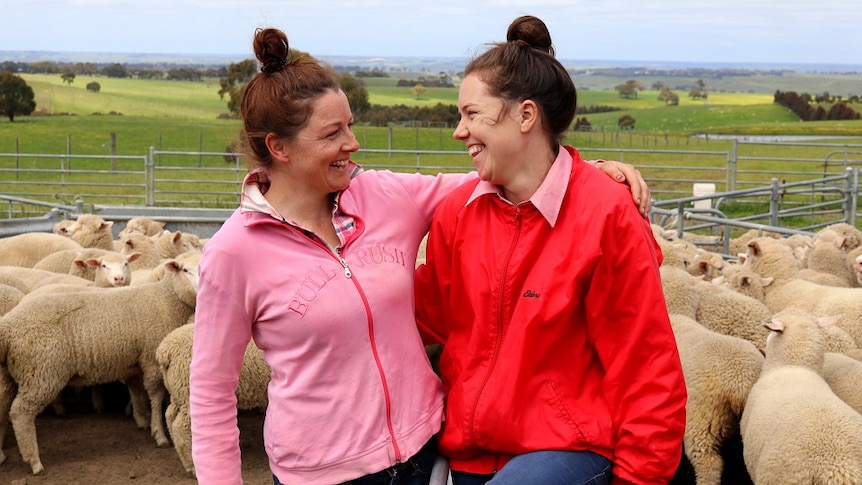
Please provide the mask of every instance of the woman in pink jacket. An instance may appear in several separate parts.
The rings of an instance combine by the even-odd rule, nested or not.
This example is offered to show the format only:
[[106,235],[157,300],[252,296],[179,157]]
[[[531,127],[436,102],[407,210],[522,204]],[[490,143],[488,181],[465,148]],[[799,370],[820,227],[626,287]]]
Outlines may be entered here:
[[664,484],[672,478],[682,454],[686,393],[682,370],[663,295],[658,268],[661,257],[647,221],[632,207],[627,191],[584,162],[576,150],[560,143],[575,114],[576,91],[570,76],[553,55],[550,35],[543,21],[528,15],[511,23],[507,42],[497,44],[468,64],[458,95],[461,119],[453,135],[464,142],[481,177],[456,189],[438,208],[429,233],[426,265],[418,269],[416,293],[417,317],[429,343],[443,343],[439,366],[446,394],[445,421],[439,437],[440,452],[449,459],[455,485]]
[[[265,445],[276,484],[392,483],[402,485],[427,484],[437,454],[435,437],[443,418],[443,389],[431,368],[415,324],[413,298],[414,271],[418,247],[441,200],[463,182],[476,179],[476,173],[431,176],[360,169],[349,157],[360,148],[352,132],[353,116],[334,72],[309,57],[289,59],[287,38],[280,30],[268,29],[256,31],[253,47],[262,69],[247,86],[241,106],[248,157],[260,166],[244,179],[241,205],[208,242],[201,260],[190,387],[193,457],[198,481],[205,485],[242,483],[235,391],[246,344],[253,338],[271,369],[264,433]],[[602,166],[608,175],[628,174],[634,197],[648,201],[648,190],[633,167],[615,163]]]

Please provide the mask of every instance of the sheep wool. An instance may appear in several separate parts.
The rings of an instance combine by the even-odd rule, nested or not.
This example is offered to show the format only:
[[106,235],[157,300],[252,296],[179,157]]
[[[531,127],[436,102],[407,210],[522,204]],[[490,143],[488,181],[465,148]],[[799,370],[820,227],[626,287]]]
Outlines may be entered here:
[[763,278],[770,277],[774,280],[764,288],[765,295],[764,302],[771,312],[775,313],[792,306],[801,308],[816,316],[826,316],[841,315],[836,325],[847,332],[853,339],[858,348],[862,343],[862,288],[844,288],[821,285],[798,278],[799,269],[789,248],[779,242],[765,238],[758,238],[750,242],[748,255],[744,264]]
[[[176,451],[183,466],[190,475],[194,477],[194,468],[191,452],[191,426],[189,412],[189,367],[191,362],[194,324],[189,323],[170,332],[157,347],[156,358],[161,370],[164,383],[172,399],[165,412],[168,429]],[[248,342],[236,390],[237,410],[255,410],[264,411],[268,403],[267,386],[270,380],[270,369],[263,359],[262,353],[253,342]]]
[[770,331],[761,375],[750,391],[740,424],[743,443],[743,459],[752,479],[757,485],[812,484],[862,484],[862,416],[837,396],[821,376],[825,352],[825,338],[817,325],[829,325],[835,321],[834,317],[816,318],[804,310],[790,307],[775,314],[767,326]]
[[[36,439],[35,417],[68,385],[85,386],[123,380],[135,391],[129,382],[140,378],[150,402],[149,428],[159,446],[169,446],[163,418],[165,391],[155,354],[158,344],[171,330],[185,324],[194,312],[198,281],[197,258],[189,258],[179,262],[169,263],[164,277],[157,283],[135,287],[124,287],[83,292],[48,295],[21,302],[0,320],[0,441],[4,435],[10,418],[21,457],[31,466],[33,474],[44,472]],[[135,418],[139,426],[146,426],[147,416],[141,416],[139,411]],[[0,450],[0,464],[6,457]]]

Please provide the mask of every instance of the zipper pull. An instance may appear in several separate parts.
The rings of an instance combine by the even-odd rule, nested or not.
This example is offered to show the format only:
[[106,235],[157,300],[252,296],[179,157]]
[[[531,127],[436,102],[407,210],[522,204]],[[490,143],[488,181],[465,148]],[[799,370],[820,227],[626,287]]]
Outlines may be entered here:
[[352,274],[345,259],[341,258],[340,259],[341,264],[344,268],[344,273],[346,278],[351,278]]

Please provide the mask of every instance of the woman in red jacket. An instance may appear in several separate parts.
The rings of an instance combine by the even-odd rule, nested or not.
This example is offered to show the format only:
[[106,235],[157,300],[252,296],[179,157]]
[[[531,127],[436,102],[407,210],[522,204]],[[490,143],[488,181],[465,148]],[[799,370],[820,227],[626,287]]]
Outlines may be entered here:
[[683,375],[664,300],[658,269],[661,258],[648,223],[631,203],[629,191],[584,162],[576,150],[560,144],[575,114],[576,92],[570,76],[554,56],[549,32],[541,20],[528,15],[512,22],[507,42],[497,44],[468,64],[459,93],[460,121],[453,136],[465,143],[481,178],[457,188],[437,209],[427,245],[427,264],[418,271],[416,291],[417,317],[426,341],[444,344],[440,365],[446,396],[446,419],[439,437],[440,452],[449,458],[455,485],[492,484],[667,483],[681,458],[686,396]]

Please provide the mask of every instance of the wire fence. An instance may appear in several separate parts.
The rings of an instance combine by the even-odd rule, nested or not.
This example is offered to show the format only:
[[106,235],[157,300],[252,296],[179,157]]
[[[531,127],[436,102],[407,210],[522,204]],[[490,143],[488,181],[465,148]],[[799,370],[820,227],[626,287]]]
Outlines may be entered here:
[[[688,149],[608,148],[579,148],[583,158],[615,159],[635,165],[649,184],[656,209],[652,218],[665,224],[678,224],[693,217],[715,217],[765,225],[796,226],[808,230],[838,219],[856,225],[857,167],[862,164],[862,145],[793,142],[787,143],[748,142],[735,140],[730,150],[703,150],[701,145]],[[156,209],[231,210],[238,206],[241,182],[248,169],[244,157],[235,153],[166,151],[151,148],[147,154],[133,156],[0,153],[0,187],[6,218],[43,217],[50,208],[74,215],[76,211],[99,212],[106,208],[131,207]],[[431,174],[442,172],[463,172],[474,170],[465,151],[425,150],[362,149],[352,157],[365,168]],[[672,212],[677,222],[669,222],[667,211]],[[702,212],[704,204],[709,205],[711,213]],[[781,207],[773,207],[777,196]]]

